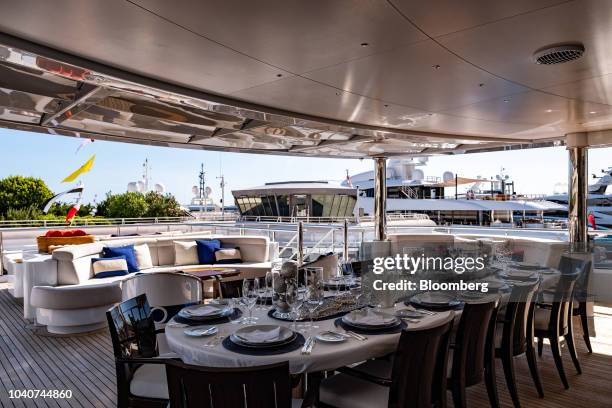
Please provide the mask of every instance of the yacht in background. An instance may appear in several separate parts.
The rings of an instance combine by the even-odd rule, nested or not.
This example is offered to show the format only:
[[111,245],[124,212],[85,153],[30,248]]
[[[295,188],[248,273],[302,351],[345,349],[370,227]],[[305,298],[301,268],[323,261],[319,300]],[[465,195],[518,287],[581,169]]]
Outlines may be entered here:
[[[542,226],[545,222],[545,213],[567,210],[565,206],[544,199],[544,196],[528,196],[516,194],[514,183],[502,168],[494,178],[488,179],[482,177],[470,178],[457,175],[449,171],[444,172],[442,177],[426,176],[421,168],[427,164],[427,157],[390,160],[386,170],[387,204],[387,212],[393,214],[415,213],[427,215],[439,224],[456,224],[506,226],[510,224],[517,224],[533,226]],[[359,191],[354,215],[372,215],[374,211],[374,171],[369,171],[348,177],[341,185],[354,187]],[[449,196],[445,195],[446,188],[450,188],[454,195]],[[464,192],[459,193],[460,187]]]
[[[592,177],[598,180],[593,184],[589,185],[589,192],[587,200],[588,212],[592,212],[595,218],[596,225],[598,229],[612,229],[612,194],[607,193],[612,182],[612,166],[602,170],[603,175],[599,177],[593,173]],[[554,214],[554,216],[567,219],[568,193],[562,194],[555,194],[545,197],[545,199],[565,206],[566,210]]]

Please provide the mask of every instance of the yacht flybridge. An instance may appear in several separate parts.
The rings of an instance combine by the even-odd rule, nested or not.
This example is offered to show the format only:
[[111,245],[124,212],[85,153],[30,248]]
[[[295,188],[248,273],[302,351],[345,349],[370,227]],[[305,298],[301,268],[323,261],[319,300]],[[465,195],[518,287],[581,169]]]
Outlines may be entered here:
[[[255,217],[255,222],[213,217],[136,219],[78,218],[75,230],[48,220],[12,220],[0,219],[0,406],[117,407],[326,407],[351,408],[451,406],[612,407],[612,237],[587,227],[589,204],[606,204],[610,170],[591,192],[588,185],[589,150],[612,147],[612,2],[603,0],[329,1],[2,0],[0,6],[0,155],[11,155],[3,141],[32,131],[52,142],[61,136],[166,148],[164,159],[172,158],[173,148],[243,153],[230,174],[255,174],[265,181],[273,177],[250,163],[248,154],[370,160],[374,171],[354,176],[344,186],[316,180],[275,183],[232,191],[241,213]],[[428,178],[420,168],[426,157],[468,154],[475,159],[494,151],[511,155],[542,148],[566,149],[569,169],[567,203],[522,197],[503,173],[491,181],[455,172]],[[193,204],[205,216],[211,197],[202,173]],[[541,228],[548,213],[566,211],[559,229]],[[420,213],[412,224],[393,222],[404,212]],[[368,215],[367,222],[351,223],[355,216]],[[537,228],[510,228],[524,222]],[[110,153],[108,167],[119,167]],[[328,220],[314,224],[314,213]],[[274,179],[286,172],[279,164]]]
[[[426,214],[439,224],[492,225],[498,226],[519,223],[524,226],[543,226],[545,214],[568,210],[566,206],[538,197],[528,197],[516,193],[514,182],[502,171],[493,179],[461,177],[448,171],[440,177],[426,176],[421,168],[428,162],[426,158],[396,159],[390,160],[386,170],[387,213],[394,214],[417,213]],[[358,190],[358,199],[355,208],[355,215],[372,215],[374,211],[374,171],[354,175],[341,183],[345,186],[351,185]],[[446,195],[450,189],[453,195]]]

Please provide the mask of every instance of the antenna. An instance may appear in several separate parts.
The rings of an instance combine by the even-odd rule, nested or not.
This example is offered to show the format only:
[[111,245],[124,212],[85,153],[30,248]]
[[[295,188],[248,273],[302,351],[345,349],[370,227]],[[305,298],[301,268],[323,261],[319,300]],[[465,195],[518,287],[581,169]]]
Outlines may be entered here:
[[205,199],[206,195],[206,191],[204,165],[205,164],[201,163],[201,170],[199,174],[199,196],[198,196],[200,203],[200,211],[204,210],[203,209],[202,205],[205,205],[206,201]]
[[221,175],[216,178],[219,179],[220,179],[221,197],[221,205],[222,219],[224,216],[225,203],[224,196],[224,191],[225,183],[224,176],[222,173]]
[[142,179],[143,185],[143,192],[146,192],[145,193],[149,191],[149,186],[150,176],[151,166],[149,165],[148,158],[146,158],[143,164],[143,175]]

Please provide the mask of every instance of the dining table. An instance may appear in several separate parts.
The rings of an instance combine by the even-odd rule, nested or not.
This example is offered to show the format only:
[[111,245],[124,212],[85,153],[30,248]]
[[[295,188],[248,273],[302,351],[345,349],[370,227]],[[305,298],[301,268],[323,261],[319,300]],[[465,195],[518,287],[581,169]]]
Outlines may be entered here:
[[[288,361],[291,373],[296,374],[328,371],[370,359],[379,358],[394,352],[397,346],[401,331],[385,334],[371,333],[365,334],[366,340],[360,340],[350,337],[340,343],[328,343],[317,340],[311,354],[304,354],[298,349],[281,354],[265,355],[252,355],[234,352],[225,348],[222,343],[224,339],[245,325],[234,321],[216,325],[219,331],[215,335],[207,337],[192,337],[185,334],[186,327],[175,323],[173,318],[167,325],[165,332],[166,340],[170,350],[179,356],[185,363],[213,367],[250,367]],[[460,310],[442,310],[431,313],[423,313],[419,319],[404,319],[405,330],[418,330],[434,326],[452,313],[458,318],[462,314]],[[278,325],[293,328],[292,322],[271,317],[268,312],[273,306],[261,306],[253,309],[253,316],[257,318],[256,325]],[[319,333],[327,331],[343,332],[343,328],[335,326],[336,317],[315,321],[316,329],[307,330],[308,322],[299,322],[306,327],[303,331],[303,337],[315,336]],[[553,269],[539,275],[543,287],[551,287],[561,274]],[[398,310],[409,308],[404,302],[398,302],[393,307],[377,310],[394,315]],[[503,298],[508,296],[508,292],[501,296],[503,303]],[[510,285],[519,283],[510,280]]]

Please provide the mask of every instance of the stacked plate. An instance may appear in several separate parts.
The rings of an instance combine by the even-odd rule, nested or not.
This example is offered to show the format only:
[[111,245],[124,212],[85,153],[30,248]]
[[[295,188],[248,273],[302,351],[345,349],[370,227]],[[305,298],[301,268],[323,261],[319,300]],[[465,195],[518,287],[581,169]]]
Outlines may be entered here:
[[347,325],[358,329],[367,330],[384,330],[394,328],[400,325],[401,321],[398,317],[366,308],[365,309],[357,310],[350,312],[342,317],[342,322]]
[[546,269],[547,268],[538,264],[525,262],[511,262],[510,266],[517,269],[527,270],[531,270],[533,271],[542,269]]
[[230,341],[239,346],[250,348],[272,348],[284,346],[292,342],[297,338],[297,334],[287,327],[275,325],[255,325],[253,326],[248,326],[238,329],[237,331],[230,335]]
[[232,308],[227,305],[219,304],[209,304],[205,305],[195,305],[184,308],[177,314],[183,318],[195,321],[204,321],[213,319],[217,319],[222,317],[226,317],[232,314],[233,312]]
[[537,272],[535,272],[532,270],[509,270],[505,273],[505,277],[512,280],[527,280],[536,279],[538,276]]
[[428,308],[442,309],[455,308],[462,304],[461,300],[457,299],[456,295],[454,294],[442,292],[428,292],[414,295],[410,301],[415,304]]

